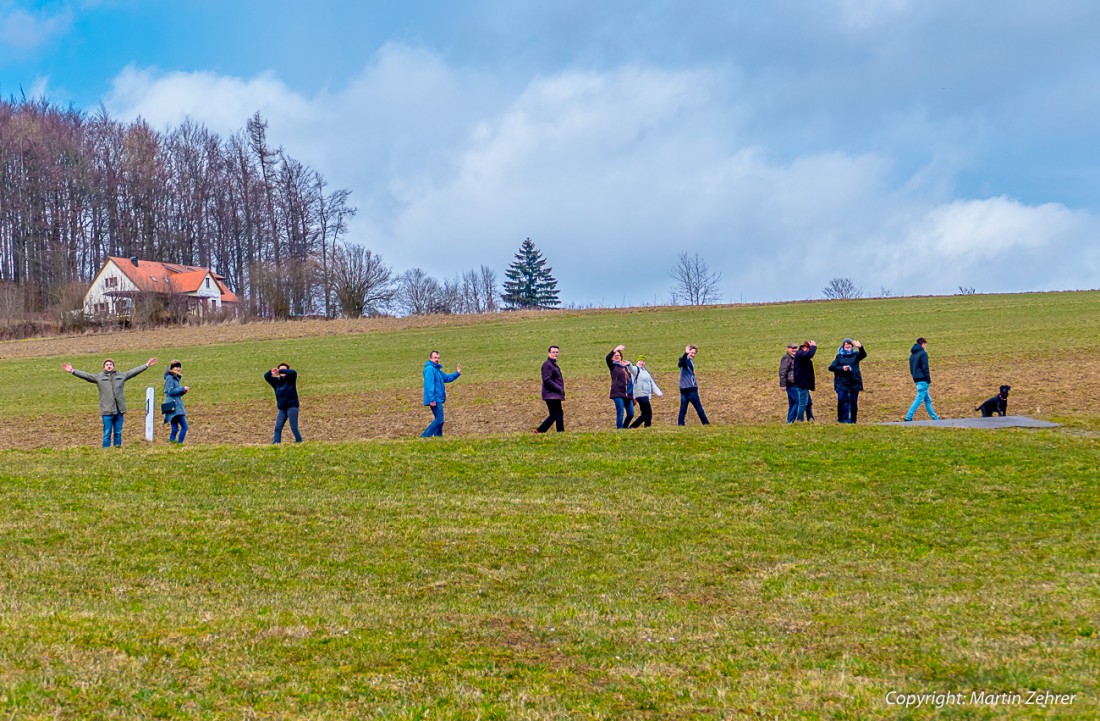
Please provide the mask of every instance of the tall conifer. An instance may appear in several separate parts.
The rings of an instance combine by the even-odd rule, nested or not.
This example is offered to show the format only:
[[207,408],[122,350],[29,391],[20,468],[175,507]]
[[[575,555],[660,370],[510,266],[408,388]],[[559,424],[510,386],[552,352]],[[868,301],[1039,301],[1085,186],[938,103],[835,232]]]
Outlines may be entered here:
[[514,260],[505,272],[506,280],[503,284],[502,300],[510,309],[546,309],[560,305],[556,280],[551,274],[552,268],[546,266],[546,260],[528,237],[521,245]]

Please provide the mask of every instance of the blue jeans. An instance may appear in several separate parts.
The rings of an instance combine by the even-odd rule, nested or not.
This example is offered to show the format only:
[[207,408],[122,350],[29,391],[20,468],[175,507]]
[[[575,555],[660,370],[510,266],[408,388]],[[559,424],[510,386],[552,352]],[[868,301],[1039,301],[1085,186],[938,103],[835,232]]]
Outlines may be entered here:
[[787,418],[787,423],[792,423],[796,420],[814,420],[812,409],[812,398],[809,394],[809,390],[805,391],[806,395],[806,401],[800,416],[798,404],[799,404],[799,389],[790,386],[786,388],[789,404]]
[[171,421],[171,425],[170,442],[174,442],[183,443],[189,427],[187,423],[185,415],[175,415]]
[[796,420],[801,421],[814,420],[812,409],[812,398],[808,389],[796,388],[795,390],[797,395]]
[[858,410],[858,395],[860,391],[852,389],[837,389],[838,399],[838,405],[837,409],[838,419],[838,423],[845,423],[854,424],[857,422]]
[[678,419],[678,425],[681,426],[685,425],[685,419],[688,405],[691,404],[696,411],[702,424],[708,425],[709,421],[702,407],[700,397],[697,388],[685,389],[681,388],[681,401]]
[[274,432],[273,444],[281,444],[282,431],[285,423],[289,420],[291,429],[296,442],[300,443],[302,439],[298,426],[299,407],[296,406],[285,410],[279,410],[277,415]]
[[103,431],[102,447],[107,448],[111,446],[112,436],[113,434],[113,445],[117,447],[121,446],[122,442],[122,434],[124,414],[116,413],[118,414],[102,415]]
[[[629,415],[627,415],[627,399],[621,398],[612,398],[616,409],[616,429],[623,429],[633,415],[632,407],[629,410]],[[626,419],[624,422],[624,415],[626,415]]]
[[433,415],[433,419],[421,435],[422,437],[443,436],[444,414],[444,408],[442,403],[437,402],[435,406],[428,406]]
[[933,420],[939,420],[939,418],[933,409],[932,400],[929,393],[929,389],[930,383],[922,381],[915,382],[916,388],[916,397],[908,411],[905,418],[906,421],[911,421],[919,407],[923,403],[928,413],[929,417]]

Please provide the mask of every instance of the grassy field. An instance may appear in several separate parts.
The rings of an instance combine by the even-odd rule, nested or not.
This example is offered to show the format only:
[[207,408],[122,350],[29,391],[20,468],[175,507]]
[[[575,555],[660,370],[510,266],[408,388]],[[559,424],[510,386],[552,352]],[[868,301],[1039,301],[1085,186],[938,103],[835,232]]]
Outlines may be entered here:
[[14,451],[3,453],[0,600],[0,715],[20,718],[281,717],[342,718],[698,718],[760,716],[895,717],[887,693],[1047,691],[1077,695],[1071,707],[969,706],[955,710],[976,717],[1088,716],[1100,713],[1097,695],[1098,449],[1095,439],[1059,431],[991,433],[836,427],[664,430],[643,434],[581,433],[559,436],[310,444],[299,447]]
[[[95,443],[99,433],[94,388],[59,371],[62,361],[96,371],[108,354],[126,369],[157,355],[163,362],[131,382],[130,399],[140,404],[144,385],[162,388],[161,376],[169,358],[183,359],[192,443],[267,443],[274,412],[270,389],[262,380],[263,372],[284,360],[300,371],[303,431],[309,439],[338,441],[415,436],[428,422],[421,404],[421,368],[429,350],[438,347],[448,368],[461,361],[464,377],[449,387],[448,430],[463,435],[530,431],[546,413],[539,399],[538,370],[550,342],[562,346],[560,363],[567,380],[566,416],[570,429],[593,430],[614,427],[604,355],[617,343],[626,343],[628,357],[645,354],[659,384],[671,394],[654,405],[658,425],[676,422],[677,359],[687,342],[700,346],[697,368],[707,413],[719,424],[779,423],[784,417],[787,399],[777,385],[777,366],[787,340],[811,337],[822,343],[817,363],[819,420],[829,422],[835,402],[828,365],[844,336],[862,339],[870,354],[863,364],[866,389],[859,400],[865,421],[900,420],[914,396],[906,359],[916,336],[929,337],[935,403],[941,416],[968,416],[1003,383],[1012,384],[1011,411],[1100,429],[1100,292],[1065,293],[896,299],[697,309],[675,308],[523,314],[410,321],[314,322],[228,326],[0,344],[0,377],[15,381],[0,384],[0,448],[81,446]],[[140,414],[131,414],[127,432],[132,439],[140,434]]]
[[[446,319],[240,325],[0,344],[0,718],[596,718],[1090,718],[1100,715],[1100,473],[1100,292],[688,309],[580,312]],[[913,398],[905,362],[913,337],[929,336],[936,405],[942,415],[966,415],[1002,381],[1014,385],[1011,410],[1067,423],[1053,431],[968,431],[828,424],[833,395],[824,368],[846,334],[868,345],[863,418],[896,420]],[[184,448],[141,442],[134,415],[123,450],[101,451],[93,388],[60,372],[61,361],[94,370],[106,354],[127,369],[151,355],[184,359],[192,434]],[[714,426],[671,428],[675,399],[658,406],[658,428],[614,433],[603,356],[618,341],[649,357],[663,386],[675,396],[675,360],[686,342],[698,343],[702,394]],[[781,424],[787,402],[773,379],[785,341],[809,336],[820,340],[818,426]],[[260,375],[281,359],[301,369],[305,445],[267,447],[274,407]],[[431,347],[465,369],[448,400],[448,439],[413,439],[428,419],[419,404],[419,370]],[[531,436],[530,427],[544,416],[534,379],[549,341],[562,345],[570,434]],[[907,710],[891,702],[908,694],[958,693],[963,704]],[[1032,690],[1074,696],[1069,705],[1026,705]],[[163,363],[132,382],[133,406],[147,380],[159,388]]]

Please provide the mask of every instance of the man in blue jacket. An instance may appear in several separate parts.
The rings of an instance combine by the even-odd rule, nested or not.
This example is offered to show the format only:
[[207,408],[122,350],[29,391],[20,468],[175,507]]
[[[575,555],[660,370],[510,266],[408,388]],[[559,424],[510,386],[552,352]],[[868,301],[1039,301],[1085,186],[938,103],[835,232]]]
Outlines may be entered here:
[[928,356],[926,349],[927,343],[926,338],[920,337],[911,349],[911,355],[909,360],[911,376],[916,386],[916,397],[905,417],[904,421],[912,421],[914,415],[923,402],[931,420],[940,420],[933,409],[932,400],[929,393],[930,381],[930,374]]
[[430,354],[429,360],[425,362],[423,373],[424,381],[423,401],[425,406],[431,409],[434,418],[420,437],[442,436],[444,422],[444,405],[446,398],[446,391],[445,384],[452,382],[461,375],[461,365],[456,363],[456,372],[451,374],[446,373],[442,370],[439,351],[433,350]]

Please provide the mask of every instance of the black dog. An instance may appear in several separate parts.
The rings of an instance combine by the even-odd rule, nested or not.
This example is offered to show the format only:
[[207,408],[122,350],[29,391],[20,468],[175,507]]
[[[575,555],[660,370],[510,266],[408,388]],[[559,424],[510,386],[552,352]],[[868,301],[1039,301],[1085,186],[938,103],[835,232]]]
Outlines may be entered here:
[[1004,417],[1007,413],[1007,401],[1010,389],[1009,385],[1002,385],[999,389],[999,394],[983,402],[979,407],[975,408],[976,411],[980,411],[983,417],[991,417],[996,413]]

